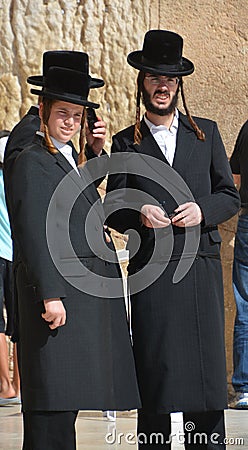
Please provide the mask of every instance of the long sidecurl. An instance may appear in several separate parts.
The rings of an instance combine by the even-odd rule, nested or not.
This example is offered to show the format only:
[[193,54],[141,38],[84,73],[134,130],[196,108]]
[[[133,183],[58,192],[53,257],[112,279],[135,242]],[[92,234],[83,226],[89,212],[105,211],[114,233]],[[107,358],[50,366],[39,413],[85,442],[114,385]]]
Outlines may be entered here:
[[145,73],[140,71],[137,78],[137,89],[136,108],[136,118],[134,132],[134,143],[139,145],[142,139],[142,135],[140,129],[140,109],[141,91]]
[[193,128],[199,140],[205,141],[205,133],[201,130],[193,119],[191,115],[187,106],[185,97],[182,78],[181,77],[180,82],[181,95],[182,99],[184,108],[189,122]]
[[50,99],[44,98],[42,102],[43,104],[43,108],[42,119],[44,127],[44,136],[45,142],[49,152],[53,154],[59,153],[58,152],[58,150],[54,145],[50,137],[48,129],[48,121],[50,116],[52,104],[54,103],[54,100]]
[[86,108],[84,108],[81,121],[81,126],[79,140],[79,147],[78,164],[80,166],[84,165],[85,161],[86,163],[85,146],[85,137],[86,119]]

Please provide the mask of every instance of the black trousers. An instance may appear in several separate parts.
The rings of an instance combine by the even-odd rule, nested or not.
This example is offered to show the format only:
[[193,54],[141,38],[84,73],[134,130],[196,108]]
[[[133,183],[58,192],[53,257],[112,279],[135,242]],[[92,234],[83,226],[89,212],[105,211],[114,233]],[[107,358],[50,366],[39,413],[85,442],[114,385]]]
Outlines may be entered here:
[[75,422],[77,417],[78,411],[57,411],[53,412],[49,411],[29,411],[23,413],[24,437],[22,450],[76,450],[76,443]]
[[[194,450],[198,449],[205,450],[226,450],[226,445],[224,444],[225,434],[224,411],[212,411],[193,413],[183,413],[184,429],[184,435],[180,434],[174,438],[178,439],[178,443],[184,444],[186,450]],[[171,442],[172,438],[171,433],[171,420],[169,414],[153,414],[147,413],[142,410],[138,410],[138,435],[137,437],[139,449],[160,450],[171,449]]]

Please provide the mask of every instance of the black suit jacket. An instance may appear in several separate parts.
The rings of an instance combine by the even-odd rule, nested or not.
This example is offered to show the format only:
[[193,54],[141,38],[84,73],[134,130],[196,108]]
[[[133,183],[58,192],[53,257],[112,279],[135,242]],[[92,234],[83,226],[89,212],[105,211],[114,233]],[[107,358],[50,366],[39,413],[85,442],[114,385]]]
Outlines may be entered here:
[[[59,152],[55,154],[49,153],[41,136],[36,136],[32,145],[21,152],[16,159],[13,169],[10,202],[13,213],[12,226],[15,242],[18,249],[19,260],[15,271],[18,305],[20,368],[22,379],[22,398],[24,411],[31,410],[118,409],[128,409],[138,406],[139,402],[123,298],[109,299],[108,277],[117,278],[116,264],[106,264],[103,253],[108,250],[104,244],[103,229],[104,221],[102,203],[86,167],[80,170],[81,176],[73,169],[65,157]],[[44,310],[43,299],[61,297],[67,313],[67,320],[65,326],[52,331],[41,315]],[[121,280],[116,279],[120,289],[122,288]],[[97,284],[99,289],[98,296],[94,288]],[[54,197],[56,187],[60,195]],[[97,242],[96,249],[92,248]]]
[[[198,140],[186,117],[180,112],[175,155],[173,164],[171,168],[145,123],[143,119],[141,123],[142,140],[140,145],[133,144],[134,127],[132,126],[118,133],[113,139],[110,167],[105,204],[108,225],[122,233],[131,228],[136,229],[141,235],[143,244],[135,258],[138,264],[144,263],[143,259],[152,243],[153,231],[142,226],[140,220],[140,209],[143,204],[150,203],[162,206],[168,215],[173,212],[178,205],[188,201],[196,201],[200,207],[203,214],[204,220],[201,226],[202,232],[202,240],[200,244],[200,251],[208,253],[210,249],[203,234],[207,232],[209,239],[219,244],[221,240],[217,229],[217,225],[227,220],[237,212],[240,204],[239,195],[235,187],[225,150],[216,123],[207,119],[195,118],[198,124],[206,133],[206,138],[205,142]],[[183,248],[185,230],[173,226],[173,231],[175,239],[174,248],[174,253],[180,254]],[[118,208],[117,212],[109,215],[114,205]],[[211,252],[216,253],[217,247],[211,247]],[[118,154],[121,160],[115,159]],[[129,151],[129,157],[124,155]]]
[[[228,219],[237,212],[240,204],[239,194],[235,188],[226,154],[216,123],[207,119],[195,118],[198,125],[206,134],[205,142],[198,140],[186,117],[180,113],[174,162],[171,169],[145,122],[141,124],[142,140],[140,146],[133,143],[134,127],[129,127],[113,137],[110,175],[108,181],[105,203],[107,214],[111,212],[111,207],[118,209],[106,219],[109,225],[121,232],[134,228],[136,232],[129,238],[128,247],[133,253],[129,267],[129,283],[131,292],[133,345],[143,408],[148,412],[167,413],[174,411],[195,411],[220,410],[226,407],[226,373],[225,360],[223,284],[220,257],[220,238],[217,225]],[[201,208],[204,220],[200,227],[179,228],[175,226],[154,230],[141,225],[140,212],[142,204],[162,205],[167,214],[171,213],[178,205],[188,201],[195,201]],[[199,247],[193,248],[191,238],[194,232],[199,232]]]

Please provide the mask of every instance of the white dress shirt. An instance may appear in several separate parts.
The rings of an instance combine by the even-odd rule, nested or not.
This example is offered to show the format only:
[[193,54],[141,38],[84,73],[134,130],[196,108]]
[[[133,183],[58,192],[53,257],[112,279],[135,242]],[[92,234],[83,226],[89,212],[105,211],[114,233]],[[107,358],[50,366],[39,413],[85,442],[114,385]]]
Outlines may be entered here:
[[[72,147],[68,144],[61,143],[51,136],[50,135],[51,140],[56,148],[59,150],[71,165],[77,172],[79,175],[79,172],[75,161],[72,155]],[[39,131],[38,131],[35,133],[41,136],[44,137],[44,133]]]
[[172,166],[175,154],[176,146],[176,138],[178,129],[178,125],[179,113],[177,109],[175,109],[175,114],[170,129],[163,125],[156,126],[144,116],[144,120],[153,136],[167,160],[170,165]]

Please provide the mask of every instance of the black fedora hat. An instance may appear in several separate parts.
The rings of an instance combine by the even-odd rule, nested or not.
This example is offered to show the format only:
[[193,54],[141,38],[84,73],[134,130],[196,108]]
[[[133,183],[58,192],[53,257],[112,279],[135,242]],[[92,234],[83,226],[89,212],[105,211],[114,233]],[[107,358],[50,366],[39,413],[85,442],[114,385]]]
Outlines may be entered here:
[[194,70],[194,66],[192,62],[182,56],[183,40],[181,36],[173,32],[165,30],[150,30],[145,35],[142,51],[135,51],[129,54],[127,58],[128,63],[135,68],[146,72],[169,76],[183,76],[190,75]]
[[89,92],[90,77],[84,73],[74,70],[65,68],[57,67],[50,67],[47,72],[45,79],[45,84],[42,90],[31,89],[31,93],[47,98],[63,101],[80,105],[87,106],[94,108],[98,108],[99,104],[91,102],[87,99]]
[[[50,67],[54,66],[58,67],[62,67],[82,72],[89,76],[89,61],[88,54],[83,52],[73,51],[69,51],[58,50],[54,51],[48,51],[43,54],[43,75],[33,76],[28,77],[27,82],[30,84],[37,86],[44,86],[45,78]],[[99,88],[104,86],[104,80],[90,77],[90,88]]]

